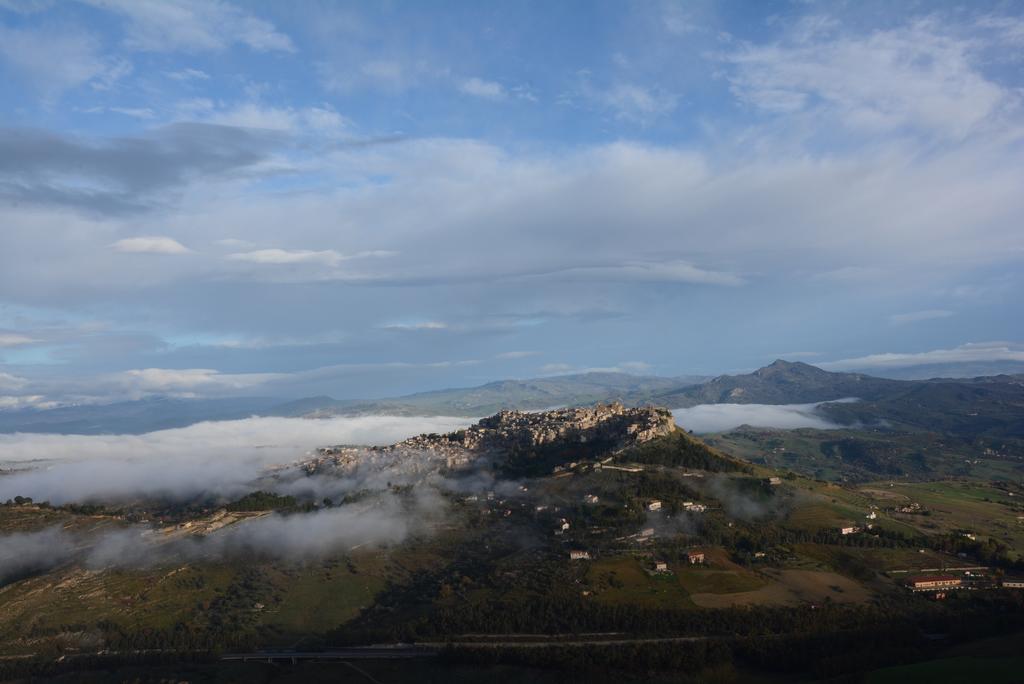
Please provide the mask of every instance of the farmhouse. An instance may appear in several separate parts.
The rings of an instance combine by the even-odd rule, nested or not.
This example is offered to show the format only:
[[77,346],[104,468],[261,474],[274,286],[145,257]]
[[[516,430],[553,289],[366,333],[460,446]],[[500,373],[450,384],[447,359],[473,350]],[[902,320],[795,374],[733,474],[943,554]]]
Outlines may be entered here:
[[937,574],[933,575],[920,575],[907,578],[907,585],[913,592],[943,590],[956,588],[962,586],[962,579],[952,575]]
[[569,554],[570,560],[590,560],[591,557],[588,551],[582,550],[570,550]]
[[703,552],[695,551],[691,551],[687,553],[687,559],[690,564],[703,564],[705,561],[705,555]]
[[846,527],[840,528],[840,533],[843,535],[847,535],[854,534],[860,531],[859,527],[853,526]]
[[659,500],[653,500],[648,503],[646,507],[648,511],[656,511],[661,510],[662,506],[662,502]]
[[659,573],[668,573],[669,571],[668,564],[664,561],[654,561],[654,572]]

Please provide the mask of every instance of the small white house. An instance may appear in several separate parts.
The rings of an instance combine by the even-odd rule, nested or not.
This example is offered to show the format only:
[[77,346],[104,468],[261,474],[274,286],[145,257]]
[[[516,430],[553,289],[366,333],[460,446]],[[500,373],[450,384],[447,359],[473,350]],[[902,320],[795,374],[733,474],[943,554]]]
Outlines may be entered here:
[[662,502],[659,500],[653,500],[648,503],[646,507],[648,511],[656,511],[661,510],[662,506]]
[[582,550],[570,550],[569,554],[570,560],[590,560],[591,557],[588,551]]

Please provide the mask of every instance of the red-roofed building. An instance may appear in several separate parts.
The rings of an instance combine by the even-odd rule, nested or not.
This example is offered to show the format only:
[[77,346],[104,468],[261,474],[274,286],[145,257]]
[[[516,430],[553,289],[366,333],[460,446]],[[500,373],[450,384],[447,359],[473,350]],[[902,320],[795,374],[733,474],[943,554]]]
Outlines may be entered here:
[[908,577],[906,582],[908,587],[914,592],[939,591],[958,588],[962,585],[962,579],[956,576],[943,574],[931,574]]

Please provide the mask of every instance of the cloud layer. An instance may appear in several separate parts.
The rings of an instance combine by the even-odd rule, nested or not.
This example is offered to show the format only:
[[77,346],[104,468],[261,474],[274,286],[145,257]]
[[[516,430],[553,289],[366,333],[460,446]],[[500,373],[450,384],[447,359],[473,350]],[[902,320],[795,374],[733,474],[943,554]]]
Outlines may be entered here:
[[784,429],[810,428],[829,429],[841,427],[822,416],[817,410],[820,403],[806,404],[776,405],[748,404],[705,404],[687,408],[673,409],[673,414],[678,425],[699,434],[729,431],[743,425]]
[[325,419],[263,418],[206,423],[140,435],[117,435],[97,436],[26,434],[0,435],[0,467],[14,470],[13,474],[0,475],[0,502],[20,495],[54,503],[106,500],[123,501],[142,496],[182,499],[204,494],[219,499],[235,497],[252,490],[254,482],[268,466],[291,463],[305,458],[314,447],[338,444],[385,445],[425,432],[446,432],[470,424],[466,418],[367,416]]
[[[555,365],[606,369],[633,358],[668,376],[756,367],[782,349],[815,349],[825,360],[953,348],[968,340],[1024,340],[1015,293],[1021,289],[1024,113],[1018,55],[1024,18],[1016,7],[993,1],[941,7],[796,4],[782,21],[767,5],[737,12],[716,6],[655,3],[603,7],[585,33],[571,14],[524,4],[502,8],[312,5],[295,10],[233,2],[84,0],[66,3],[5,2],[0,9],[0,71],[11,85],[0,97],[9,115],[0,128],[0,327],[7,338],[31,340],[0,348],[1,372],[30,380],[33,389],[2,399],[6,406],[85,398],[83,377],[124,378],[127,371],[204,371],[224,381],[197,385],[197,394],[224,392],[230,378],[301,376],[307,383],[288,396],[323,393],[352,398],[535,375]],[[363,368],[322,383],[316,368]],[[534,358],[507,356],[517,349],[541,350]],[[72,390],[52,397],[57,378]]]

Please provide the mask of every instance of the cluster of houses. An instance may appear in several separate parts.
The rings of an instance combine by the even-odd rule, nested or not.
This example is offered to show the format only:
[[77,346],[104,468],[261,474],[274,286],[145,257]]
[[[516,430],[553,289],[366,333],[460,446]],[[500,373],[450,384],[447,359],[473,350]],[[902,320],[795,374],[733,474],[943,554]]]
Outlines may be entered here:
[[[687,562],[691,565],[703,565],[705,562],[705,556],[704,552],[695,550],[687,552]],[[655,560],[651,568],[651,572],[658,574],[667,574],[672,573],[667,562],[662,560]]]
[[[683,509],[688,512],[695,513],[704,513],[707,509],[707,505],[696,503],[691,501],[687,501],[682,504]],[[648,512],[654,512],[662,510],[664,504],[659,500],[650,500],[645,507]]]
[[985,574],[977,575],[968,571],[961,575],[945,573],[913,575],[907,578],[904,582],[910,591],[917,593],[929,593],[935,598],[945,598],[947,593],[952,590],[965,589],[994,589],[998,588],[1020,590],[1024,589],[1024,578],[1010,577],[997,578]]

